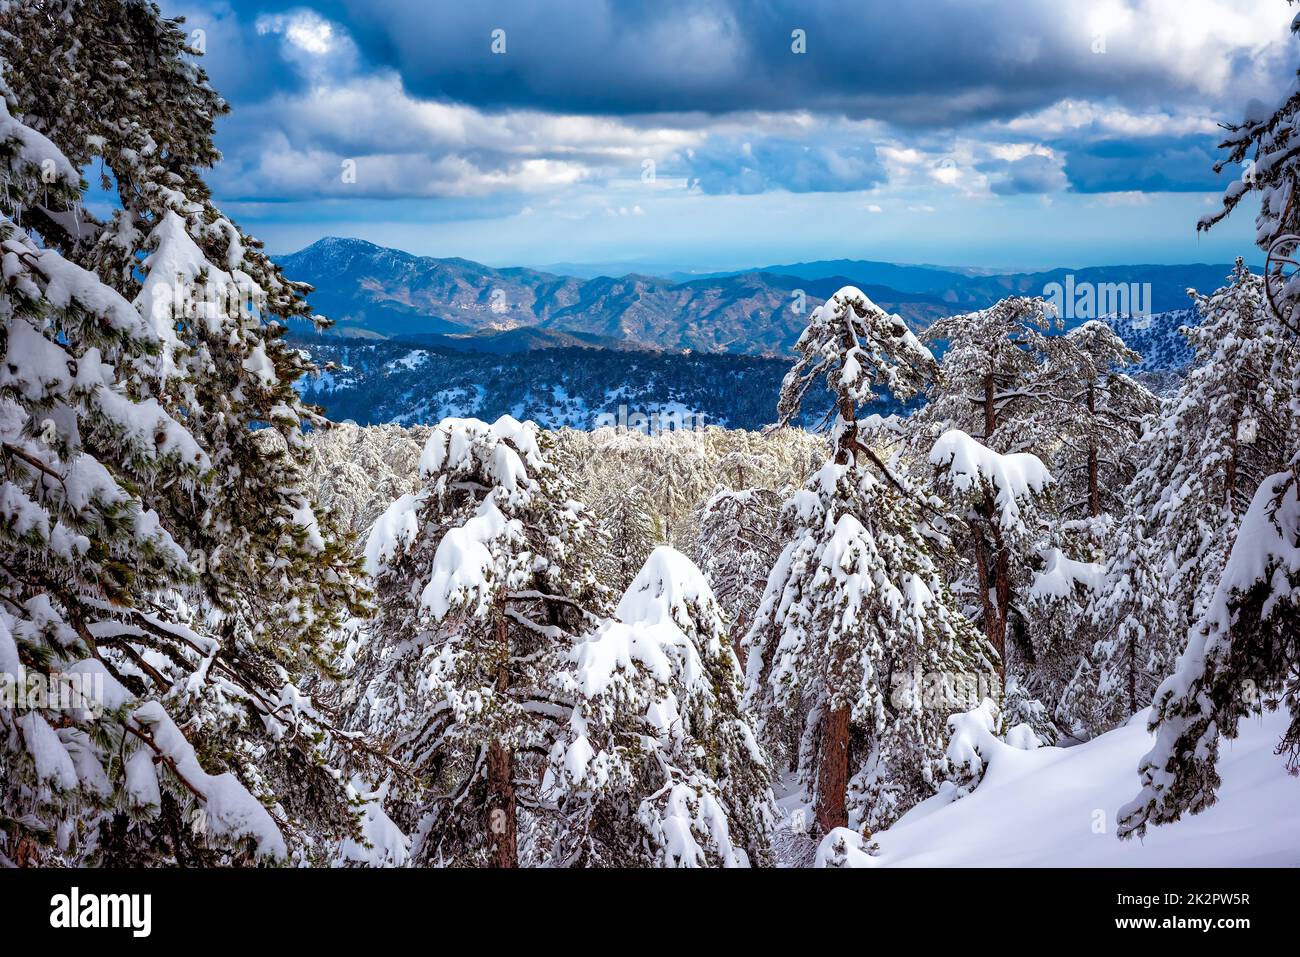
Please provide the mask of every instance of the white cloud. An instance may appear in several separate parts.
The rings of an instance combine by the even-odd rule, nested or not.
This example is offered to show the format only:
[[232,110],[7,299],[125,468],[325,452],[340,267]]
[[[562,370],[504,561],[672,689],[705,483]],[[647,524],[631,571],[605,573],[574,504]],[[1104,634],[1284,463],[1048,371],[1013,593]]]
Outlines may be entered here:
[[262,15],[256,22],[257,32],[261,34],[273,33],[282,34],[289,43],[309,53],[326,54],[334,48],[336,40],[335,29],[332,24],[310,11],[301,10],[288,14]]
[[[648,189],[673,187],[671,177],[642,182],[640,175],[645,159],[662,166],[683,150],[706,141],[706,132],[633,126],[614,118],[554,115],[526,110],[489,114],[461,104],[417,100],[405,94],[395,73],[323,80],[302,93],[281,95],[238,113],[230,125],[245,136],[249,146],[215,170],[215,182],[245,192],[252,190],[268,195],[316,193],[321,195],[466,196],[499,191],[543,191],[591,179],[628,176]],[[356,184],[339,183],[338,166],[346,159],[356,160],[358,175]]]
[[1089,131],[1112,136],[1142,136],[1203,134],[1212,136],[1219,132],[1218,123],[1204,112],[1134,112],[1120,106],[1107,106],[1082,100],[1064,99],[1042,110],[1027,114],[992,127],[1023,135],[1054,137],[1080,131]]
[[1138,191],[1122,191],[1118,192],[1094,194],[1092,205],[1108,208],[1142,206],[1150,205],[1151,201],[1150,194]]

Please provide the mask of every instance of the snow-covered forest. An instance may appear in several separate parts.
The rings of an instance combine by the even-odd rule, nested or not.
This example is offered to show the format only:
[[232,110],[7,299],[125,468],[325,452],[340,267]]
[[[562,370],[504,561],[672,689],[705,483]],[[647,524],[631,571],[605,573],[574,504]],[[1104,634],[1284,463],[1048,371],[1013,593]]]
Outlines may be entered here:
[[[1238,263],[1219,288],[1192,291],[1187,370],[1159,394],[1121,370],[1141,358],[1110,325],[1094,320],[1067,329],[1045,298],[1018,296],[917,329],[849,285],[809,314],[764,430],[549,430],[509,416],[368,427],[331,424],[296,391],[312,363],[283,339],[288,322],[313,319],[304,293],[213,200],[202,174],[218,161],[212,125],[226,111],[179,26],[140,0],[0,0],[0,679],[24,700],[0,702],[0,866],[294,866],[711,867],[1182,863],[1200,851],[1221,864],[1300,863],[1300,281],[1287,261],[1299,246],[1300,91],[1226,131],[1222,162],[1253,165],[1198,228],[1255,213],[1263,276]],[[114,197],[109,217],[86,208],[92,188]],[[917,410],[882,418],[882,398]]]

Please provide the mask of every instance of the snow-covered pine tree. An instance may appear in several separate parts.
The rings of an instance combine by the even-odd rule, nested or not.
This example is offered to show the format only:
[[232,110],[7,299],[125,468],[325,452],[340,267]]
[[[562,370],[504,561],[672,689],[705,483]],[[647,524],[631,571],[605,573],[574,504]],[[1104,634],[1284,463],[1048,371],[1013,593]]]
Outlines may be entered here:
[[317,411],[301,404],[293,384],[313,367],[282,339],[288,319],[311,319],[304,287],[288,282],[259,246],[214,206],[200,172],[220,159],[213,143],[213,122],[229,109],[195,64],[186,33],[147,0],[39,0],[5,10],[6,47],[22,50],[21,67],[14,70],[14,91],[33,125],[51,139],[79,169],[98,162],[120,205],[106,223],[98,223],[84,211],[44,218],[47,240],[133,301],[161,338],[157,359],[137,366],[131,388],[171,409],[212,455],[213,475],[193,491],[162,483],[145,491],[147,500],[164,515],[173,515],[181,545],[197,560],[205,594],[222,615],[221,636],[229,641],[241,633],[292,656],[320,642],[357,604],[352,546],[316,514],[305,494],[299,461],[303,426],[325,426]]
[[934,371],[933,357],[898,317],[885,313],[856,288],[846,286],[815,311],[797,346],[799,357],[785,380],[777,408],[782,424],[794,419],[813,386],[830,390],[831,457],[784,506],[780,538],[787,544],[770,573],[761,606],[747,637],[747,698],[761,714],[763,733],[779,755],[793,750],[799,775],[816,807],[816,822],[822,834],[852,821],[865,828],[883,827],[934,790],[944,747],[945,701],[924,701],[919,687],[931,674],[977,674],[993,668],[977,630],[952,606],[933,554],[945,541],[932,522],[934,503],[859,439],[858,412],[886,389],[897,400],[907,400]]
[[708,580],[729,624],[729,632],[743,668],[745,663],[742,639],[748,631],[761,600],[768,574],[780,552],[781,544],[777,537],[781,503],[781,494],[765,488],[751,488],[738,491],[721,487],[700,507],[695,550],[700,567]]
[[[1258,111],[1231,128],[1223,145],[1229,153],[1215,168],[1250,160],[1249,173],[1227,189],[1222,210],[1201,220],[1198,228],[1207,230],[1232,212],[1249,192],[1260,193],[1256,244],[1278,257],[1267,277],[1266,304],[1257,314],[1261,324],[1279,323],[1281,334],[1262,373],[1261,393],[1221,397],[1216,408],[1230,423],[1235,444],[1205,450],[1222,464],[1222,497],[1216,505],[1230,509],[1236,505],[1242,474],[1240,461],[1244,403],[1251,402],[1254,421],[1246,433],[1274,432],[1283,463],[1263,477],[1251,498],[1216,589],[1190,631],[1176,670],[1155,692],[1151,724],[1157,741],[1139,764],[1140,794],[1120,811],[1118,834],[1125,838],[1214,804],[1220,780],[1217,766],[1220,737],[1235,738],[1241,719],[1285,702],[1292,719],[1279,745],[1293,771],[1300,766],[1300,688],[1295,677],[1300,666],[1300,491],[1300,367],[1295,336],[1300,333],[1300,286],[1294,274],[1286,275],[1282,259],[1295,256],[1300,228],[1296,198],[1300,180],[1300,164],[1296,152],[1296,130],[1300,117],[1300,82],[1295,80],[1272,115]],[[1249,313],[1250,285],[1243,276],[1232,285],[1244,287],[1220,299],[1226,315]],[[1272,422],[1264,422],[1258,399],[1287,393],[1285,415]],[[1292,31],[1300,34],[1300,20],[1293,20]],[[1234,460],[1232,481],[1227,462]]]
[[937,486],[948,502],[956,507],[974,558],[977,577],[977,592],[984,631],[997,655],[998,668],[1004,687],[1012,676],[1023,679],[1032,669],[1033,662],[1013,659],[1033,654],[1021,602],[1031,560],[1043,550],[1040,534],[1042,503],[1053,478],[1036,455],[1025,452],[999,454],[957,428],[941,434],[929,453],[929,461],[935,472]]
[[641,485],[634,482],[627,485],[614,485],[593,509],[599,516],[607,537],[605,550],[598,560],[603,582],[613,591],[620,592],[630,584],[659,540],[655,521],[648,509],[651,497]]
[[1300,770],[1300,691],[1297,687],[1296,664],[1300,657],[1300,502],[1297,464],[1264,480],[1242,521],[1240,533],[1208,608],[1193,627],[1174,673],[1164,680],[1155,693],[1151,724],[1156,742],[1139,764],[1140,794],[1120,810],[1117,829],[1120,836],[1142,835],[1148,826],[1177,820],[1185,813],[1196,813],[1215,803],[1220,780],[1217,765],[1221,738],[1236,738],[1241,720],[1285,703],[1293,717],[1278,747],[1291,771]]
[[1054,714],[1059,724],[1075,737],[1086,738],[1116,727],[1151,703],[1156,686],[1172,669],[1184,636],[1174,628],[1180,617],[1168,589],[1174,566],[1162,540],[1148,535],[1142,517],[1128,512],[1107,525],[1101,534],[1108,557],[1100,580],[1083,601],[1086,616],[1077,624],[1082,635],[1093,640],[1092,647],[1084,649]]
[[1047,334],[1061,324],[1053,317],[1052,308],[1042,297],[1009,297],[984,310],[937,320],[926,331],[926,341],[946,344],[938,372],[926,392],[926,403],[908,422],[910,442],[923,459],[937,438],[949,429],[958,428],[996,452],[1041,452],[1043,443],[1054,438],[1040,429],[1042,407],[1053,398],[1041,381],[1043,367],[1053,350],[1053,338]]
[[1054,437],[1059,444],[1048,453],[1047,462],[1057,483],[1057,510],[1063,518],[1085,517],[1096,519],[1104,513],[1116,514],[1121,511],[1120,492],[1136,471],[1131,449],[1141,434],[1143,420],[1158,408],[1158,400],[1150,391],[1119,370],[1142,359],[1104,321],[1091,320],[1052,340],[1051,354],[1035,381],[1046,395],[1037,415],[1040,430]]
[[181,645],[196,646],[195,669],[217,649],[204,638],[179,634],[173,646],[145,638],[139,645],[115,640],[122,613],[139,614],[146,623],[154,596],[192,579],[189,557],[133,489],[139,481],[165,476],[182,485],[196,484],[211,467],[210,458],[189,433],[155,401],[131,399],[122,386],[132,364],[158,350],[159,338],[132,305],[93,275],[36,242],[12,217],[43,202],[54,209],[76,207],[81,177],[54,144],[13,116],[14,101],[0,79],[0,162],[5,170],[0,227],[4,282],[0,292],[3,356],[0,360],[0,539],[0,679],[24,688],[38,684],[69,689],[67,700],[36,699],[27,709],[0,709],[0,856],[6,864],[90,860],[114,819],[115,805],[140,819],[158,818],[167,794],[169,814],[152,829],[161,842],[173,838],[172,859],[187,862],[188,807],[202,808],[210,838],[266,856],[283,856],[286,842],[268,812],[231,773],[210,775],[160,701],[176,678],[151,649],[177,653]]
[[[1013,650],[1024,658],[1013,679],[1005,709],[1012,720],[1031,723],[1042,740],[1053,740],[1050,715],[1061,714],[1062,699],[1071,683],[1089,674],[1095,676],[1089,656],[1097,636],[1088,613],[1089,604],[1099,593],[1103,578],[1096,563],[1102,556],[1104,534],[1115,527],[1114,514],[1124,513],[1123,489],[1138,468],[1133,451],[1145,417],[1158,407],[1157,397],[1119,370],[1140,359],[1105,322],[1093,320],[1045,341],[1044,360],[1027,378],[1023,391],[1028,398],[1020,408],[1022,434],[1037,436],[1032,446],[1044,456],[1054,480],[1051,508],[1039,511],[1047,527],[1037,546],[1031,537],[1021,543],[1040,550],[1037,556],[1023,549],[1017,565],[1033,564],[1034,576],[1023,596],[1013,600]],[[1073,735],[1081,731],[1065,709],[1066,724]],[[1092,705],[1091,695],[1075,696],[1077,704]],[[1044,714],[1036,718],[1031,712],[1041,708]]]
[[1104,526],[1101,543],[1107,556],[1107,581],[1090,598],[1086,627],[1095,643],[1073,680],[1059,711],[1064,722],[1097,734],[1151,703],[1154,686],[1169,673],[1192,625],[1208,606],[1236,535],[1241,515],[1257,482],[1284,465],[1286,436],[1295,424],[1289,406],[1293,393],[1285,377],[1274,377],[1289,348],[1286,329],[1271,316],[1264,295],[1262,278],[1251,274],[1239,259],[1227,285],[1210,296],[1194,296],[1202,322],[1182,330],[1194,349],[1193,365],[1176,394],[1147,419],[1142,435],[1129,454],[1139,468],[1123,491],[1124,510]]
[[560,679],[562,690],[576,702],[568,726],[554,745],[542,797],[560,809],[550,864],[557,866],[771,866],[770,839],[775,809],[766,763],[742,704],[743,678],[718,605],[700,570],[685,556],[665,545],[655,549],[621,600],[613,617],[572,649],[572,663]]
[[[178,548],[179,568],[126,601],[75,602],[52,592],[50,622],[79,635],[74,654],[90,654],[133,699],[135,710],[155,723],[153,744],[173,748],[172,763],[159,761],[156,784],[139,760],[126,776],[129,793],[116,812],[83,817],[65,812],[61,849],[76,830],[101,861],[217,860],[225,838],[251,835],[220,819],[221,795],[250,792],[271,809],[275,824],[258,832],[258,852],[302,856],[330,853],[325,844],[352,836],[359,816],[325,762],[333,721],[299,690],[328,652],[328,634],[360,600],[350,545],[313,513],[294,460],[302,423],[314,418],[298,401],[291,384],[305,365],[267,320],[307,313],[300,295],[210,202],[197,169],[215,161],[211,119],[225,108],[189,57],[184,34],[150,3],[104,0],[0,4],[0,44],[12,82],[9,112],[21,111],[25,142],[38,133],[61,159],[43,158],[52,180],[99,159],[123,206],[107,225],[80,207],[80,179],[64,180],[76,195],[61,194],[44,182],[16,201],[24,226],[45,250],[102,282],[90,312],[107,314],[106,295],[127,301],[149,335],[127,348],[99,341],[92,325],[41,326],[42,333],[73,354],[98,349],[77,375],[107,366],[97,402],[148,409],[148,416],[107,415],[78,424],[54,402],[47,417],[56,446],[98,459]],[[160,452],[172,446],[167,427],[151,430],[146,417],[166,414],[188,434],[197,454],[184,467],[148,464],[132,443],[151,441]],[[178,269],[182,293],[193,294],[193,280],[225,281],[235,292],[229,299],[176,309]],[[196,809],[204,811],[207,827],[192,831],[187,817]],[[180,764],[198,754],[215,774]],[[116,788],[124,784],[121,766],[105,772]],[[125,570],[135,559],[125,550],[116,556]],[[174,730],[187,727],[194,745]]]
[[[1239,259],[1227,286],[1212,295],[1195,297],[1202,322],[1183,331],[1195,350],[1193,365],[1177,394],[1150,420],[1133,456],[1142,465],[1126,490],[1131,530],[1120,528],[1121,541],[1111,551],[1116,591],[1122,578],[1142,574],[1127,567],[1134,552],[1123,547],[1147,537],[1157,539],[1172,567],[1163,590],[1172,603],[1175,617],[1162,623],[1159,610],[1146,623],[1156,641],[1181,644],[1189,626],[1205,611],[1234,541],[1239,520],[1261,480],[1286,465],[1288,436],[1295,434],[1294,390],[1284,368],[1293,343],[1285,327],[1272,316],[1265,300],[1262,277],[1251,274]],[[1113,631],[1119,623],[1101,608],[1103,631]]]
[[[1046,518],[1038,465],[1032,469],[1035,482],[1025,483],[1028,473],[1013,475],[1020,466],[1000,458],[1001,453],[1023,456],[1053,448],[1059,440],[1045,422],[1043,411],[1055,401],[1055,389],[1043,379],[1045,368],[1060,339],[1047,334],[1059,325],[1043,298],[1009,297],[982,311],[937,320],[926,333],[929,340],[947,344],[938,374],[927,390],[927,404],[907,420],[906,439],[914,460],[924,468],[938,468],[938,481],[962,502],[964,522],[955,529],[957,548],[975,570],[975,581],[954,583],[960,592],[978,595],[978,619],[997,653],[1004,681],[1008,674],[1007,657],[1014,655],[1031,664],[1033,652],[1021,597],[1042,544],[1037,523]],[[960,452],[963,468],[950,469],[951,458]],[[998,495],[1015,495],[1010,511]],[[1010,483],[1005,489],[995,484],[1002,477]],[[987,456],[971,444],[987,449]]]
[[[366,546],[367,565],[376,575],[378,613],[356,658],[354,726],[379,738],[419,779],[417,784],[396,778],[389,796],[399,825],[416,833],[415,858],[418,862],[511,867],[520,864],[520,837],[547,832],[548,809],[538,792],[546,753],[573,705],[555,687],[574,643],[602,619],[608,592],[595,580],[593,552],[603,547],[595,518],[572,498],[565,471],[549,460],[550,439],[534,425],[505,416],[490,425],[474,419],[446,419],[433,431],[421,458],[422,491],[400,497],[374,525]],[[523,849],[534,856],[546,854],[542,847]]]

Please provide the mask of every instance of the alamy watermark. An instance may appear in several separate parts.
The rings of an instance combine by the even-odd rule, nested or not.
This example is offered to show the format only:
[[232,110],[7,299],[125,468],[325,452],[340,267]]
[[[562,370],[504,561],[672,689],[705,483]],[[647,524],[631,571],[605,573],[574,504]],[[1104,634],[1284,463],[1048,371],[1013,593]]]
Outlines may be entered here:
[[998,674],[990,672],[959,672],[933,671],[923,672],[919,670],[912,672],[896,672],[891,675],[891,705],[897,709],[908,709],[919,697],[919,704],[924,710],[957,713],[975,708],[986,698],[998,699],[1002,691]]
[[1128,316],[1148,318],[1152,315],[1152,284],[1148,282],[1110,283],[1078,282],[1073,274],[1066,274],[1064,283],[1048,282],[1043,289],[1043,297],[1054,306],[1058,316],[1063,319],[1098,319],[1108,316]]
[[55,672],[48,674],[26,670],[20,666],[17,673],[0,672],[0,709],[16,710],[85,711],[93,718],[99,718],[104,712],[105,690],[105,675],[101,672]]
[[57,929],[102,928],[117,928],[130,930],[135,938],[149,937],[151,933],[152,895],[147,893],[118,894],[81,892],[79,887],[73,886],[67,894],[55,894],[50,901],[50,926]]
[[266,294],[260,287],[227,280],[187,281],[178,275],[172,283],[159,283],[153,286],[152,295],[157,305],[168,307],[175,318],[203,319],[252,319],[264,314],[266,306]]
[[595,417],[594,428],[613,428],[619,431],[636,431],[649,435],[675,431],[699,431],[706,427],[706,414],[682,409],[641,411],[629,411],[627,404],[620,404],[616,413],[604,412]]

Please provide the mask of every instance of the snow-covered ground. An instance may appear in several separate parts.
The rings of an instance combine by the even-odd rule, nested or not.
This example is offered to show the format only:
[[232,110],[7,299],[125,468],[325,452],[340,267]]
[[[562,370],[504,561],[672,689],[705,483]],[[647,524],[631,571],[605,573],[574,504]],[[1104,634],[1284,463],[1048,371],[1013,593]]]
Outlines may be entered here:
[[[1287,723],[1285,711],[1243,722],[1239,739],[1223,742],[1220,772],[1223,780],[1218,803],[1200,814],[1150,829],[1144,839],[1117,840],[1114,825],[1117,809],[1138,794],[1137,764],[1154,740],[1146,730],[1146,711],[1124,726],[1077,747],[1021,750],[1004,745],[980,748],[988,769],[975,791],[953,802],[943,793],[917,806],[890,828],[872,837],[879,850],[871,856],[848,848],[848,866],[1079,866],[1083,867],[1226,866],[1300,866],[1300,779],[1287,774],[1283,758],[1273,753]],[[845,835],[852,846],[856,834],[837,830],[823,842],[818,857],[825,860],[836,835]]]

